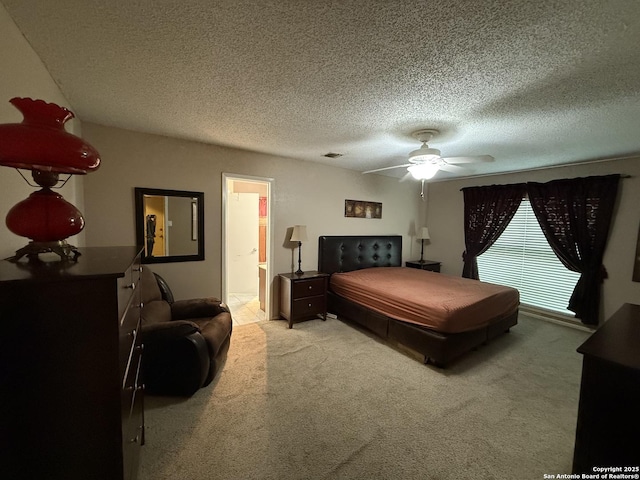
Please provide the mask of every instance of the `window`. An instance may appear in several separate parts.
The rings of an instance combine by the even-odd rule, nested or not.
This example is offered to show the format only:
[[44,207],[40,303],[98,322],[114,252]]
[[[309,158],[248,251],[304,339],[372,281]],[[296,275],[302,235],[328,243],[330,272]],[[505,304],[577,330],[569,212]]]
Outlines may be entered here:
[[504,232],[489,250],[477,258],[480,280],[487,282],[510,286],[519,290],[522,304],[549,310],[559,313],[574,316],[573,312],[566,309],[580,274],[569,270],[563,265],[553,252],[542,232],[528,200],[524,198],[515,215]]

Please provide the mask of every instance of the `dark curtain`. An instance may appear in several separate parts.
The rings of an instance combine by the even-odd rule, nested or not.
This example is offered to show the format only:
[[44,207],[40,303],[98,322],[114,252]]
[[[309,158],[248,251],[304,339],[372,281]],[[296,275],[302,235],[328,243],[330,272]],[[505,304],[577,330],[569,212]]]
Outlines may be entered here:
[[479,279],[477,257],[486,251],[499,237],[508,225],[518,208],[525,193],[525,184],[515,184],[511,185],[496,185],[477,187],[471,187],[462,189],[464,197],[464,213],[465,251],[463,255],[464,264],[462,276],[473,279]]
[[620,175],[610,175],[552,181],[545,183],[527,183],[526,187],[532,207],[545,236],[556,255],[567,268],[581,274],[569,302],[568,309],[572,311],[586,324],[597,325],[599,320],[599,312],[601,284],[606,275],[606,271],[602,263],[618,189]]

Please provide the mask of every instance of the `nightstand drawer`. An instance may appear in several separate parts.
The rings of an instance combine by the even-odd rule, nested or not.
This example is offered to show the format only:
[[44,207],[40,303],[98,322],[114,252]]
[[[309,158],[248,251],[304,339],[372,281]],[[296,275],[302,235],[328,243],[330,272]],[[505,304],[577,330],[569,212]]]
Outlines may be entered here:
[[317,279],[301,280],[293,282],[292,289],[292,295],[293,299],[298,299],[304,297],[319,295],[323,295],[325,290],[325,278],[315,278]]
[[292,318],[298,318],[325,313],[325,295],[319,295],[321,296],[308,297],[292,301]]

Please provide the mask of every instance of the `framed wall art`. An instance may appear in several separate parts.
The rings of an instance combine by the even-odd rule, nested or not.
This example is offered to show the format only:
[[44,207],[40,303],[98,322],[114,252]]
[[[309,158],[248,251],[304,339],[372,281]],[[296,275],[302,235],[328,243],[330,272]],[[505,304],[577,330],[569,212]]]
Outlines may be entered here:
[[345,210],[344,217],[361,218],[367,218],[382,219],[382,203],[356,200],[345,199]]
[[635,254],[633,274],[632,280],[635,282],[640,282],[640,227],[639,229]]

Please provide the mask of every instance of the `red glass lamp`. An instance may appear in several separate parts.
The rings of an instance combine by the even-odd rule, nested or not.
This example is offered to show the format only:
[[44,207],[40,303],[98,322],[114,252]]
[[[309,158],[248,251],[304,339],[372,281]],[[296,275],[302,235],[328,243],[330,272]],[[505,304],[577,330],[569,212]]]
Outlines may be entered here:
[[31,170],[34,182],[42,188],[11,208],[6,217],[6,225],[12,233],[32,239],[28,245],[18,250],[11,260],[16,261],[25,255],[31,260],[37,260],[39,253],[55,252],[64,260],[77,258],[79,253],[76,247],[69,245],[65,239],[80,232],[84,227],[84,220],[80,211],[51,189],[59,185],[59,174],[69,174],[60,187],[74,174],[85,174],[98,168],[100,163],[99,153],[81,138],[65,131],[64,123],[75,116],[72,112],[55,104],[29,98],[14,98],[9,101],[23,114],[22,124],[0,124],[0,165],[22,169]]

